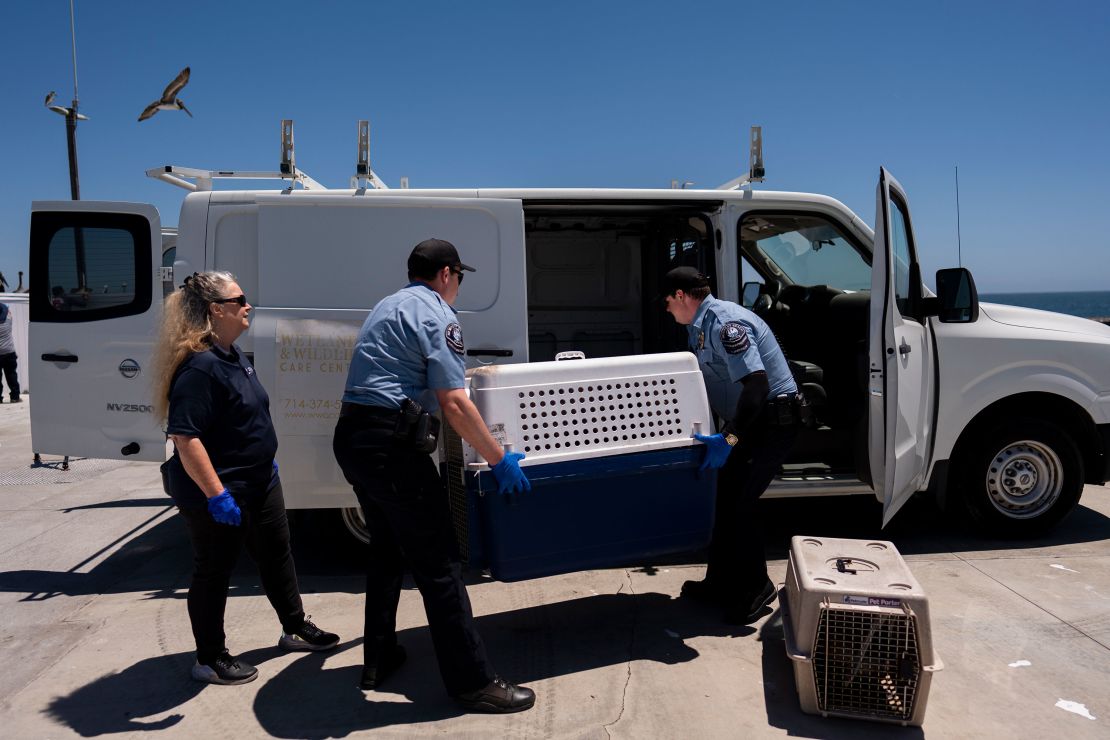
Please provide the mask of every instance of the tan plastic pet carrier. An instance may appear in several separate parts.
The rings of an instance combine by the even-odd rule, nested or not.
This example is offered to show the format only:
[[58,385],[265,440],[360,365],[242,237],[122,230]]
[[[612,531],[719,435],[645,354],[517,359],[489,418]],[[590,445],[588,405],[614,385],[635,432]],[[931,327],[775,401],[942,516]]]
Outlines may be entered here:
[[891,542],[797,536],[792,539],[785,586],[780,599],[787,655],[794,663],[796,685],[802,708],[807,713],[921,726],[923,721],[932,673],[944,667],[933,649],[930,631],[928,599]]

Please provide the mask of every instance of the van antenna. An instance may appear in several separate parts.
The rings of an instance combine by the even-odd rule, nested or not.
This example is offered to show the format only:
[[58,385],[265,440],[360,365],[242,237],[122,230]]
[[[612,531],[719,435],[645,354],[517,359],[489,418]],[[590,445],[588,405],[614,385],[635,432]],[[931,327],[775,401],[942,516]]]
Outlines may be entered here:
[[957,215],[957,228],[958,250],[958,266],[962,268],[962,247],[960,223],[959,187],[958,174],[958,164],[955,168],[956,205]]
[[751,189],[752,182],[763,182],[765,175],[762,153],[762,126],[751,126],[749,137],[749,169],[748,173],[721,185],[717,189],[724,190]]

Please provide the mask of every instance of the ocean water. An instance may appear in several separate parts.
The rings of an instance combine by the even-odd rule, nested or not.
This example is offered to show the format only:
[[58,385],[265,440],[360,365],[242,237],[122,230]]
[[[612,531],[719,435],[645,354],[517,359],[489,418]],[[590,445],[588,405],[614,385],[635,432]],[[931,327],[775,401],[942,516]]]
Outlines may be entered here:
[[979,296],[981,301],[1038,309],[1087,318],[1110,318],[1110,291],[1097,291],[1093,292],[1054,292],[1032,293],[984,293]]

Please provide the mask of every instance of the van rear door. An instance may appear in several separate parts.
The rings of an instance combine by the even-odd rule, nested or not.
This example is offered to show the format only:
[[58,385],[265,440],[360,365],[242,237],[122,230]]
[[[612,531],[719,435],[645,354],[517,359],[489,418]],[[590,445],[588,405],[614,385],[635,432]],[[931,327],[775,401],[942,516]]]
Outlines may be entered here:
[[869,345],[869,450],[872,479],[877,494],[884,506],[883,521],[884,527],[904,503],[923,485],[932,430],[932,410],[934,395],[931,335],[917,307],[921,298],[921,279],[907,197],[901,186],[885,169],[881,169],[877,197],[870,308]]
[[152,380],[149,368],[162,299],[160,217],[155,207],[144,204],[84,201],[33,202],[30,233],[29,354],[28,358],[33,448],[36,452],[86,457],[160,461],[165,459],[165,436],[151,408]]

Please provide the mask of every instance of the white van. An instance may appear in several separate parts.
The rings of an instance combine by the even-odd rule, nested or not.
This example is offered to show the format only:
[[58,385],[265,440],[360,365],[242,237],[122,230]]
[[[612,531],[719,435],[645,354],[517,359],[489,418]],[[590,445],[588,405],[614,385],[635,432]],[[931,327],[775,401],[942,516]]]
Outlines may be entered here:
[[[179,214],[172,284],[195,271],[219,269],[233,272],[255,308],[251,329],[240,341],[270,393],[289,508],[339,508],[356,534],[361,531],[355,500],[332,458],[331,438],[354,336],[372,305],[405,283],[404,262],[413,244],[431,236],[449,239],[479,272],[469,276],[458,302],[470,366],[550,360],[563,350],[608,357],[683,350],[685,333],[655,300],[663,274],[677,265],[694,265],[711,276],[714,295],[751,306],[775,330],[816,415],[768,496],[803,496],[872,493],[884,503],[884,524],[915,492],[928,491],[954,516],[968,516],[995,533],[1028,534],[1052,526],[1075,506],[1085,483],[1103,483],[1110,475],[1110,328],[1090,320],[978,302],[970,272],[960,269],[939,271],[936,296],[923,284],[907,197],[895,180],[881,171],[875,232],[840,202],[822,195],[766,191],[578,189],[196,191],[187,195]],[[163,294],[161,220],[155,208],[143,204],[69,201],[33,203],[30,235],[32,426],[34,448],[42,453],[163,461],[166,437],[150,415],[150,379],[145,376]]]

